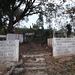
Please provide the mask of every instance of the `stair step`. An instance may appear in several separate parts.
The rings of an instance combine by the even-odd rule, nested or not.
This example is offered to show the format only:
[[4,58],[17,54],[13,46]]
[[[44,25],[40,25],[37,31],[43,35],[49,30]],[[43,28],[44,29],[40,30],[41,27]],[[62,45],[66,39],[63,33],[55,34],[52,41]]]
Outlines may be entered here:
[[25,67],[27,71],[28,70],[44,70],[48,68],[44,67]]
[[42,66],[47,64],[45,63],[25,63],[25,65],[31,66],[29,65],[37,66],[35,65],[39,66]]
[[36,49],[29,49],[34,51],[36,50],[37,51],[44,49],[45,48],[39,49],[40,48]]
[[45,58],[41,57],[36,57],[34,58],[30,58],[26,60],[26,63],[45,63]]
[[38,71],[40,72],[28,72],[25,74],[30,75],[49,75],[47,73],[43,71]]
[[38,57],[41,56],[39,57],[46,55],[44,54],[41,54],[37,55],[23,55],[23,57]]

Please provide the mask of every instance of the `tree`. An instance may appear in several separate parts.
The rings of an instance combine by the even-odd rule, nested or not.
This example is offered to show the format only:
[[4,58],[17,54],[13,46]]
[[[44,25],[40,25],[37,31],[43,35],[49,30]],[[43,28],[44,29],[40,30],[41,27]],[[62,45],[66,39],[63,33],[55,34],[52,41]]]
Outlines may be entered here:
[[[0,0],[0,7],[2,15],[2,17],[0,17],[0,23],[1,21],[7,24],[8,26],[8,32],[12,32],[10,31],[13,30],[13,26],[18,22],[23,19],[25,18],[23,17],[28,17],[29,15],[36,14],[40,12],[40,10],[38,10],[38,6],[41,4],[35,5],[34,2],[35,4],[35,0]],[[22,5],[24,7],[25,8],[21,9]]]
[[37,24],[33,24],[33,29],[37,30],[38,28],[39,30],[39,26]]
[[72,28],[70,24],[67,24],[66,28],[67,26],[67,37],[70,37]]
[[67,10],[67,12],[70,16],[73,29],[75,30],[75,7],[74,5],[71,9]]
[[41,12],[40,14],[39,12],[38,18],[36,22],[36,23],[39,27],[40,29],[40,26],[43,30],[44,19],[43,21],[43,13],[42,4],[40,2],[41,6],[40,4],[39,9]]
[[43,30],[43,21],[44,23],[43,19],[43,15],[40,13],[39,12],[39,17],[36,22],[39,28],[42,27]]
[[[63,6],[66,1],[67,0],[58,0],[58,4],[55,0],[39,0],[41,4],[41,6],[43,10],[43,12],[42,10],[44,17],[45,15],[46,21],[46,23],[50,25],[54,25],[53,24],[56,25],[58,20],[59,24],[61,21],[62,20],[59,21],[58,19],[61,15],[62,13],[63,12],[62,9],[63,11]],[[60,14],[59,12],[61,11],[62,11]],[[64,12],[65,11],[67,10],[64,10]],[[62,15],[62,16],[63,16],[64,15]],[[55,23],[56,24],[54,24],[54,23]]]
[[[58,17],[59,19],[64,17],[65,15],[66,17],[66,11],[70,9],[67,8],[71,6],[67,5],[66,4],[66,9],[62,6],[65,4],[66,0],[59,0],[60,3],[58,4],[55,3],[55,0],[50,0],[52,1],[48,0],[39,0],[39,1],[39,3],[35,4],[36,1],[38,1],[38,0],[11,0],[13,1],[9,0],[0,0],[0,8],[1,12],[0,12],[2,15],[2,17],[0,17],[0,22],[4,23],[6,25],[7,23],[8,27],[8,32],[12,32],[10,31],[12,30],[14,25],[21,20],[25,19],[23,18],[27,19],[29,15],[31,15],[39,13],[39,17],[41,17],[37,20],[42,24],[43,24],[43,19],[41,18],[43,18],[42,14],[43,15],[46,17],[46,22],[50,24],[49,25],[53,24],[54,23],[50,23],[54,21],[54,19],[55,17],[57,21],[58,19],[59,25],[60,23],[63,24],[61,20],[59,22]],[[61,13],[57,13],[60,11],[63,11]],[[23,9],[20,8],[23,6]],[[57,15],[57,19],[56,17]],[[41,20],[39,20],[40,18]]]

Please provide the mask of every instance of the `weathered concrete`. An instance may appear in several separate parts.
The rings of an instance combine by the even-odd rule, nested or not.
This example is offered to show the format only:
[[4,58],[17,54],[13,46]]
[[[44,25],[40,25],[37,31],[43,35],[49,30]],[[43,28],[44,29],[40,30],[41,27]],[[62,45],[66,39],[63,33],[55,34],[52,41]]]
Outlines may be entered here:
[[40,54],[36,55],[23,55],[23,57],[36,57],[41,56],[39,57],[46,55],[44,54]]
[[[44,56],[46,54],[39,54],[37,55],[28,55],[26,56],[25,54],[25,58],[28,58],[25,63],[25,68],[27,71],[29,70],[33,71],[31,70],[36,70],[34,71],[39,70],[39,71],[42,70],[46,70],[47,69]],[[27,74],[28,75],[30,74],[31,75],[48,75],[42,72],[32,72]]]
[[38,62],[42,62],[42,64],[45,60],[46,59],[42,58],[38,57],[40,58],[35,58],[35,60],[32,59],[34,58],[28,59],[28,62],[36,63],[35,62],[37,63]]
[[19,59],[19,40],[15,40],[11,41],[13,40],[10,40],[6,41],[0,41],[0,61],[8,61],[6,60],[11,61],[18,61]]
[[46,66],[46,63],[25,63],[25,65],[31,66],[29,65],[36,66]]
[[19,73],[23,71],[25,69],[23,68],[15,68],[14,73]]
[[23,34],[7,34],[7,40],[19,40],[20,43],[23,43]]
[[24,69],[29,70],[44,70],[48,68],[44,67],[27,67]]
[[53,38],[52,44],[53,46],[53,56],[57,56],[68,55],[75,54],[75,38]]
[[38,71],[40,72],[35,72],[31,73],[33,72],[28,72],[27,75],[49,75],[43,71]]

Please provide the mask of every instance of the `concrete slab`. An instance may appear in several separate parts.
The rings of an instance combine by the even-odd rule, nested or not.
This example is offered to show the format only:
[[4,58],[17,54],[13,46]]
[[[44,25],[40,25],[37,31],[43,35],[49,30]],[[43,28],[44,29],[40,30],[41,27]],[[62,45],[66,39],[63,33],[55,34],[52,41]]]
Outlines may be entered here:
[[27,75],[49,75],[43,71],[38,71],[40,72],[35,72],[31,73],[33,72],[28,72]]
[[28,62],[35,63],[39,62],[39,63],[43,62],[41,63],[45,62],[45,58],[36,58],[36,56],[33,60],[33,57],[31,60],[31,58],[26,61]]
[[41,54],[37,55],[23,55],[23,57],[36,57],[41,56],[39,57],[46,55],[44,54]]
[[25,65],[31,66],[29,65],[37,66],[35,65],[40,66],[45,66],[47,64],[45,63],[25,63]]
[[48,68],[45,67],[25,67],[26,70],[44,70]]
[[10,67],[15,65],[15,62],[7,61],[3,62],[3,63],[6,67]]
[[36,62],[40,61],[42,62],[46,59],[44,58],[36,58]]

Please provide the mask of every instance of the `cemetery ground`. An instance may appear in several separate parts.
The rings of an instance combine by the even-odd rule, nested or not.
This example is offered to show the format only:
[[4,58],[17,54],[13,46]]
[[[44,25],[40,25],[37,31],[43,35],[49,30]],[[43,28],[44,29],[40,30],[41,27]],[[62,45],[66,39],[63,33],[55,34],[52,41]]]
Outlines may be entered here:
[[[27,44],[20,44],[20,53],[19,51],[20,55],[20,60],[24,60],[22,61],[24,62],[16,66],[15,67],[14,69],[12,65],[12,67],[4,68],[4,70],[0,71],[3,73],[0,75],[8,75],[10,74],[6,74],[12,70],[12,73],[9,75],[75,75],[75,55],[67,56],[60,57],[58,58],[54,58],[52,55],[52,48],[49,46],[48,48],[47,44],[43,44],[43,45],[38,42],[30,40]],[[1,69],[1,65],[0,67]]]
[[75,56],[73,55],[69,56],[65,56],[58,58],[54,58],[52,55],[52,48],[47,46],[46,44],[42,45],[38,43],[34,42],[30,42],[29,44],[25,44],[27,45],[25,49],[25,45],[21,45],[20,49],[21,51],[21,55],[23,55],[22,60],[23,58],[24,62],[23,67],[25,67],[25,75],[74,75],[75,73]]

